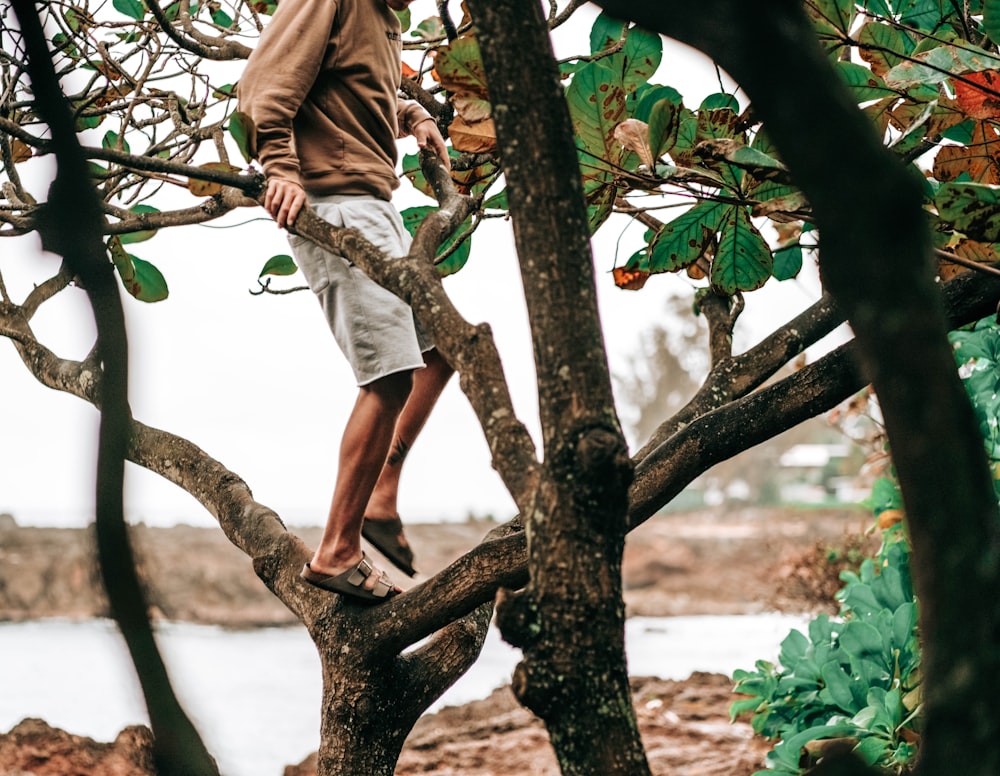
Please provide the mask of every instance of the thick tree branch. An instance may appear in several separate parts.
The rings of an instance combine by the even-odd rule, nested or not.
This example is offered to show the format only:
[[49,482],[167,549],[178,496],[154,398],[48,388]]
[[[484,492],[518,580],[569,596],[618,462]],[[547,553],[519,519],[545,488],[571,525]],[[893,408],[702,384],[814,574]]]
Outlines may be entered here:
[[680,410],[661,424],[646,443],[634,456],[635,461],[641,460],[681,428],[708,412],[745,395],[760,386],[780,369],[843,322],[843,315],[838,313],[831,297],[825,295],[808,309],[785,324],[748,351],[716,363],[694,397]]
[[[992,776],[1000,770],[1000,755],[993,743],[995,697],[1000,693],[1000,655],[993,646],[1000,637],[1000,610],[980,605],[1000,588],[1000,517],[974,414],[955,369],[938,291],[933,282],[933,252],[918,181],[888,152],[820,47],[811,23],[799,3],[768,0],[708,0],[696,6],[676,1],[597,0],[607,11],[677,38],[704,51],[743,86],[787,166],[810,203],[822,238],[820,258],[824,281],[855,330],[859,357],[880,401],[902,491],[913,548],[915,585],[920,597],[924,654],[926,719],[918,773],[962,772],[968,776]],[[962,515],[962,530],[955,531],[955,514]],[[859,186],[861,180],[877,181],[877,185]]]

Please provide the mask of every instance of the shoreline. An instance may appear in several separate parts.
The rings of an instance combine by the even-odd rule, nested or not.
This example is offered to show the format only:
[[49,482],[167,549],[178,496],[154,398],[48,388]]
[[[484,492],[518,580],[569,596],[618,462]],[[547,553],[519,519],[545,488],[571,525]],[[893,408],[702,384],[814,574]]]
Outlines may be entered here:
[[[871,522],[866,509],[844,507],[832,509],[747,508],[664,514],[650,520],[629,534],[623,561],[624,596],[628,616],[668,616],[813,611],[826,591],[817,588],[814,576],[835,578],[839,570],[825,549],[859,541]],[[250,561],[216,528],[181,526],[160,528],[137,525],[130,530],[141,576],[146,585],[152,614],[156,620],[222,625],[228,628],[277,627],[298,622],[255,576]],[[83,619],[108,615],[106,600],[100,587],[88,529],[19,527],[0,520],[0,622],[19,622],[52,617]],[[440,570],[476,545],[495,524],[479,520],[459,523],[414,523],[405,528],[424,574],[415,583]],[[317,541],[322,528],[312,527],[292,531],[310,546]],[[833,606],[832,593],[825,605]]]

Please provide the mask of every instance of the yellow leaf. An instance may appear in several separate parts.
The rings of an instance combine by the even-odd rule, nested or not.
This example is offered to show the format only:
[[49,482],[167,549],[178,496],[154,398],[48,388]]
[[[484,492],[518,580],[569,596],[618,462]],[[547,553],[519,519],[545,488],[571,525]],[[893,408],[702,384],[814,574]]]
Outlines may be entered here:
[[[225,185],[220,183],[194,178],[189,178],[187,186],[188,190],[196,196],[213,196],[220,193]],[[198,166],[199,169],[222,171],[238,173],[239,168],[223,162],[213,162],[204,164]]]

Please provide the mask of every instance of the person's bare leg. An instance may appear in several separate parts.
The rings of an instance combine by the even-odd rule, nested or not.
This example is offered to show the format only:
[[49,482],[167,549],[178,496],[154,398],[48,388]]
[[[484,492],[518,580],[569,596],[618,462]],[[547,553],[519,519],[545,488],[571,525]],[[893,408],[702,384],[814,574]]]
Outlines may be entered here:
[[[413,388],[396,422],[391,446],[364,512],[369,519],[389,518],[398,517],[397,501],[402,466],[407,454],[414,443],[442,392],[454,371],[437,350],[433,349],[424,353],[425,368],[416,370],[413,374]],[[401,540],[405,546],[405,537]]]
[[[329,575],[341,573],[357,565],[362,557],[360,538],[364,510],[387,456],[398,418],[406,403],[412,384],[412,372],[402,372],[385,377],[361,388],[343,434],[339,455],[339,462],[334,492],[326,525],[320,542],[309,565],[313,571]],[[373,574],[365,581],[365,587],[372,589],[381,574]]]

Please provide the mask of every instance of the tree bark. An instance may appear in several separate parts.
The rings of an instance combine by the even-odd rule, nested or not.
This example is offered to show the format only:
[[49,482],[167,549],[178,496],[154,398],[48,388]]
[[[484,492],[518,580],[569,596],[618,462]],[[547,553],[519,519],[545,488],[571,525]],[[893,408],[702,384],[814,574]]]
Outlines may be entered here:
[[525,658],[514,673],[514,690],[521,701],[544,719],[563,774],[635,775],[649,772],[631,701],[625,664],[621,563],[626,528],[627,492],[633,475],[614,407],[597,307],[586,215],[571,124],[540,5],[532,0],[470,0],[469,4],[489,86],[533,339],[545,460],[533,504],[525,514],[530,582],[522,592],[506,595],[498,607],[498,621],[505,638],[523,650]]
[[995,703],[1000,687],[1000,608],[988,605],[1000,587],[1000,519],[978,427],[955,368],[938,290],[933,281],[931,244],[917,180],[885,148],[832,69],[799,3],[788,0],[709,0],[695,7],[682,2],[597,0],[606,11],[679,39],[704,51],[743,86],[796,181],[812,205],[822,239],[821,265],[824,281],[855,330],[861,367],[878,394],[904,499],[913,546],[914,576],[920,601],[924,654],[926,721],[918,769],[920,773],[988,776],[1000,772],[1000,753],[993,739],[1000,724]]

